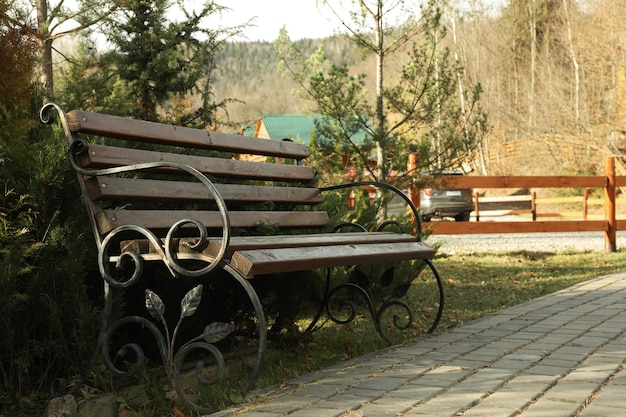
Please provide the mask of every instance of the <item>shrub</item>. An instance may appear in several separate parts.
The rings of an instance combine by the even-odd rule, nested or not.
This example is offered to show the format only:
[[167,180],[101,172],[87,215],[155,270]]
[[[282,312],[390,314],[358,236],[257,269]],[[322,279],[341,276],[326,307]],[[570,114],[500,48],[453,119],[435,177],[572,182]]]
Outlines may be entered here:
[[89,267],[94,266],[95,248],[91,235],[85,233],[88,227],[75,178],[66,161],[65,140],[39,125],[36,116],[41,100],[36,88],[31,86],[29,103],[12,106],[0,106],[0,121],[3,127],[0,137],[0,175],[2,179],[0,201],[0,310],[0,358],[1,365],[0,386],[3,394],[0,400],[10,402],[17,397],[39,392],[48,392],[51,385],[60,378],[77,373],[87,362],[92,354],[99,320],[98,309],[92,298],[98,294],[95,290],[91,293],[86,281],[94,274]]

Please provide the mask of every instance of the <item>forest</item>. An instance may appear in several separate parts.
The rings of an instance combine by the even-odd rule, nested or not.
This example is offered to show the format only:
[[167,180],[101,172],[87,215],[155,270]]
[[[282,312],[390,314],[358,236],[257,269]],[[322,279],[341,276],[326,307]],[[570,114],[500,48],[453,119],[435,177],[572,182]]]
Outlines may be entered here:
[[[482,87],[481,103],[488,116],[490,129],[471,161],[476,174],[501,175],[544,175],[558,173],[601,173],[602,157],[608,155],[621,155],[626,124],[626,58],[624,48],[626,28],[620,18],[626,11],[626,3],[618,0],[526,0],[512,1],[497,9],[471,2],[472,7],[463,11],[450,8],[444,19],[448,35],[444,40],[453,52],[469,83],[479,83]],[[248,43],[227,43],[218,56],[219,71],[214,88],[219,96],[241,98],[245,103],[233,103],[229,109],[231,118],[238,123],[248,124],[261,114],[301,113],[311,112],[311,101],[295,99],[291,91],[296,87],[292,81],[276,73],[278,58],[271,43],[252,42]],[[354,73],[372,73],[374,57],[361,58],[356,50],[340,37],[300,40],[303,50],[311,52],[321,44],[334,59],[346,63]],[[389,60],[390,72],[397,74],[402,62],[402,55]],[[374,91],[374,76],[367,79],[367,90]]]

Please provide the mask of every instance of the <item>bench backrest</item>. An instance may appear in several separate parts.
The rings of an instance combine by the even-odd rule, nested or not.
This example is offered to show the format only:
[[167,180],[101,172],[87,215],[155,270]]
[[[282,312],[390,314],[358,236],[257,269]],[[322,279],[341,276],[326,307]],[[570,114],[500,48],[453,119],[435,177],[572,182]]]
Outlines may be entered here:
[[227,206],[232,228],[248,230],[264,226],[313,229],[326,226],[329,220],[326,212],[312,210],[314,206],[322,202],[320,190],[313,185],[315,170],[301,162],[309,155],[306,146],[286,140],[277,141],[155,123],[75,110],[66,114],[66,131],[72,147],[76,165],[85,170],[106,170],[114,175],[96,176],[84,171],[79,177],[99,239],[103,239],[114,228],[124,225],[136,225],[147,228],[161,238],[175,222],[185,218],[194,218],[200,221],[209,229],[222,227],[222,219],[215,209],[215,200],[205,186],[187,173],[170,167],[157,166],[130,173],[116,173],[117,168],[157,161],[187,164],[205,175],[213,182]]

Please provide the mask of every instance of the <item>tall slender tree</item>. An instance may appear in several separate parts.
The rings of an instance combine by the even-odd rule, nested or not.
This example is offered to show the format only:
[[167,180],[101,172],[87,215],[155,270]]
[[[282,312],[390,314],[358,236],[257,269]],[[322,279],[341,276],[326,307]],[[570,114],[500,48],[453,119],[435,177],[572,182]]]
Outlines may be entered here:
[[[348,19],[330,0],[321,2],[340,19],[343,36],[366,56],[375,56],[375,92],[369,96],[365,90],[365,74],[353,75],[345,65],[329,63],[321,49],[305,61],[284,31],[275,44],[281,58],[281,65],[301,87],[301,92],[316,103],[316,110],[332,122],[324,135],[347,141],[356,130],[366,132],[376,150],[376,163],[370,165],[369,154],[361,151],[356,143],[350,143],[364,166],[376,179],[385,180],[392,169],[404,170],[405,159],[399,156],[402,148],[420,152],[421,166],[440,168],[472,150],[486,127],[484,115],[477,107],[481,87],[463,90],[465,111],[462,111],[458,101],[457,71],[442,40],[446,33],[441,20],[442,0],[429,0],[420,8],[419,20],[415,12],[417,6],[411,1],[353,0],[348,2],[351,6]],[[404,63],[400,72],[387,74],[386,58],[401,56]]]
[[[9,0],[6,9],[2,11],[2,21],[14,28],[19,28],[24,34],[37,41],[40,57],[40,77],[47,99],[53,98],[55,94],[53,52],[60,52],[53,44],[60,39],[83,33],[97,25],[106,17],[111,15],[116,9],[115,3],[109,0],[77,0],[70,5],[63,0],[37,0],[33,2],[24,0]],[[35,14],[36,20],[31,19]]]

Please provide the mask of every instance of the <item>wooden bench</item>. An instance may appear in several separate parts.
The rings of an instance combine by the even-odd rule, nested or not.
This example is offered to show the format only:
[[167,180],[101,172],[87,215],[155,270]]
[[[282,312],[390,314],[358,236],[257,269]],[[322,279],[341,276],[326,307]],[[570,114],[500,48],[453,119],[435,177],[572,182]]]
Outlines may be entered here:
[[[414,205],[402,192],[386,184],[363,182],[320,188],[315,186],[315,169],[303,163],[309,153],[304,145],[285,140],[275,141],[135,120],[76,110],[66,113],[58,105],[50,103],[42,108],[41,120],[51,124],[55,109],[69,142],[69,159],[78,176],[98,249],[98,265],[104,281],[105,304],[103,326],[98,346],[108,367],[117,375],[132,374],[142,365],[143,354],[137,345],[126,345],[121,349],[136,351],[137,361],[126,370],[118,366],[108,352],[116,331],[122,326],[133,322],[152,332],[171,381],[185,404],[200,411],[206,411],[206,407],[196,404],[179,382],[185,359],[191,349],[205,350],[214,356],[218,375],[224,371],[224,358],[214,344],[233,333],[237,323],[209,322],[201,335],[182,345],[176,339],[181,320],[194,314],[202,298],[202,284],[194,283],[180,301],[181,313],[175,328],[165,320],[163,295],[149,289],[145,291],[145,307],[155,320],[135,315],[112,320],[112,288],[131,288],[142,278],[143,264],[154,260],[164,264],[173,277],[204,278],[219,269],[226,272],[247,295],[255,315],[257,346],[254,362],[243,392],[250,389],[258,374],[266,352],[267,324],[262,302],[250,282],[253,277],[307,270],[403,261],[423,260],[422,268],[434,274],[437,301],[428,309],[436,311],[430,323],[419,323],[432,333],[440,320],[444,304],[441,280],[431,261],[436,251],[422,241],[421,225]],[[400,195],[414,212],[414,234],[387,230],[395,222],[387,222],[379,229],[344,222],[333,230],[328,213],[317,208],[323,201],[322,193],[364,186],[373,185]],[[368,301],[370,312],[378,331],[384,336],[380,322],[382,314],[392,306],[401,305],[407,312],[406,328],[416,325],[409,306],[388,298],[380,305],[376,305],[365,286],[350,282],[331,288],[331,273],[327,272],[323,305],[308,328],[313,329],[322,314],[327,313],[334,319],[329,305],[336,288],[353,288]]]

